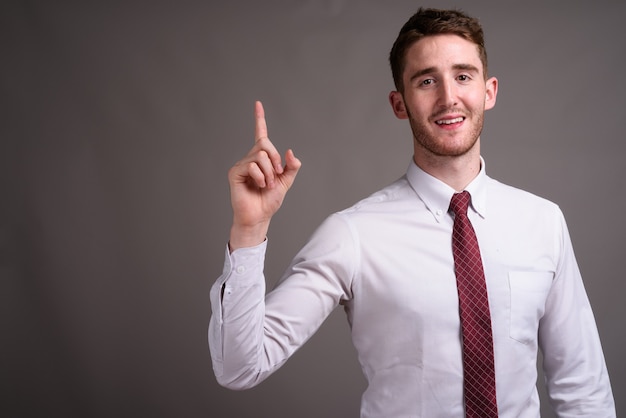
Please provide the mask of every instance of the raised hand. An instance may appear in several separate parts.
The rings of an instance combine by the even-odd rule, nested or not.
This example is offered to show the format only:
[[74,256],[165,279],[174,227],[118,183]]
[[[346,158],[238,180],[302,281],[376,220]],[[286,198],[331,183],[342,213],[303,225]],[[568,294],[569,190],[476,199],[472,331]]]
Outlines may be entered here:
[[258,245],[265,239],[271,218],[280,207],[288,190],[293,183],[301,164],[291,149],[285,153],[285,165],[283,166],[280,154],[268,138],[267,126],[263,106],[258,100],[255,104],[255,144],[244,158],[237,162],[229,171],[228,175],[231,193],[231,202],[233,210],[233,224],[231,228],[229,247],[231,251],[243,247]]

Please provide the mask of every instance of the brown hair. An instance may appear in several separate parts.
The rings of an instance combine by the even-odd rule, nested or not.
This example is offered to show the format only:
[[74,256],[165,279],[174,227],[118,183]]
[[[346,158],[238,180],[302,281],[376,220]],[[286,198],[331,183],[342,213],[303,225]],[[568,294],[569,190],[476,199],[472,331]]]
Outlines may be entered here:
[[479,54],[483,67],[485,78],[487,77],[487,56],[485,48],[483,30],[478,20],[469,16],[460,10],[451,10],[429,9],[420,8],[402,27],[392,48],[389,57],[394,83],[397,90],[402,92],[404,87],[402,77],[405,66],[405,58],[407,50],[417,41],[427,36],[442,34],[454,34],[477,45]]

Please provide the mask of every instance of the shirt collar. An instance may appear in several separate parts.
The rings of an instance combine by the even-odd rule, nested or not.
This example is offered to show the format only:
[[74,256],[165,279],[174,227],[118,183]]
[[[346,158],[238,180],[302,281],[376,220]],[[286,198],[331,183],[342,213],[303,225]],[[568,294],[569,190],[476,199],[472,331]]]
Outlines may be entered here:
[[[449,208],[450,201],[455,190],[443,182],[427,173],[418,167],[412,159],[407,171],[407,178],[411,186],[435,218],[439,223],[447,213]],[[478,215],[484,218],[486,215],[486,187],[487,179],[484,160],[481,156],[481,166],[479,174],[472,180],[465,189],[471,194],[471,207]]]

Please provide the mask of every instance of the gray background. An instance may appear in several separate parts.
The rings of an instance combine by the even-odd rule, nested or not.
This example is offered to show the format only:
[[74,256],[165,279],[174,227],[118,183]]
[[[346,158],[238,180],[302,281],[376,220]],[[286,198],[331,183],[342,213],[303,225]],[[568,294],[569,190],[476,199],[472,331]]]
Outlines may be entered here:
[[[331,212],[347,206],[402,175],[413,152],[407,123],[395,120],[386,100],[392,84],[386,57],[399,28],[420,4],[413,1],[235,1],[87,2],[4,1],[0,7],[0,276],[1,337],[0,414],[7,417],[356,417],[364,381],[358,366],[343,313],[338,309],[309,343],[269,380],[248,392],[231,392],[216,385],[206,341],[210,286],[220,273],[231,219],[226,170],[252,146],[254,99],[265,102],[271,139],[282,150],[292,146],[304,164],[295,185],[271,227],[267,271],[270,287],[318,223]],[[557,202],[565,213],[599,327],[619,411],[626,411],[625,281],[619,264],[624,258],[625,213],[624,114],[626,103],[625,1],[553,2],[529,0],[522,2],[444,1],[425,4],[440,7],[459,6],[481,19],[486,32],[491,74],[500,78],[497,108],[488,112],[482,140],[489,175]]]

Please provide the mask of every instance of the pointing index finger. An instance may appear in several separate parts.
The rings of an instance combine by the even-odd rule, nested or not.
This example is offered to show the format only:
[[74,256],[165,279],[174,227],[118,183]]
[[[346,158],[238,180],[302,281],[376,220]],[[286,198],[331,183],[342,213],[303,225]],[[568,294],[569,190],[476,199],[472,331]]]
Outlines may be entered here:
[[283,169],[280,155],[269,141],[265,116],[263,105],[260,101],[255,101],[255,144],[264,139],[268,140],[265,151],[268,152],[269,157],[277,174],[282,174],[284,170]]
[[259,101],[255,101],[255,142],[258,142],[260,139],[268,137],[267,126],[265,118],[264,109],[262,103]]

